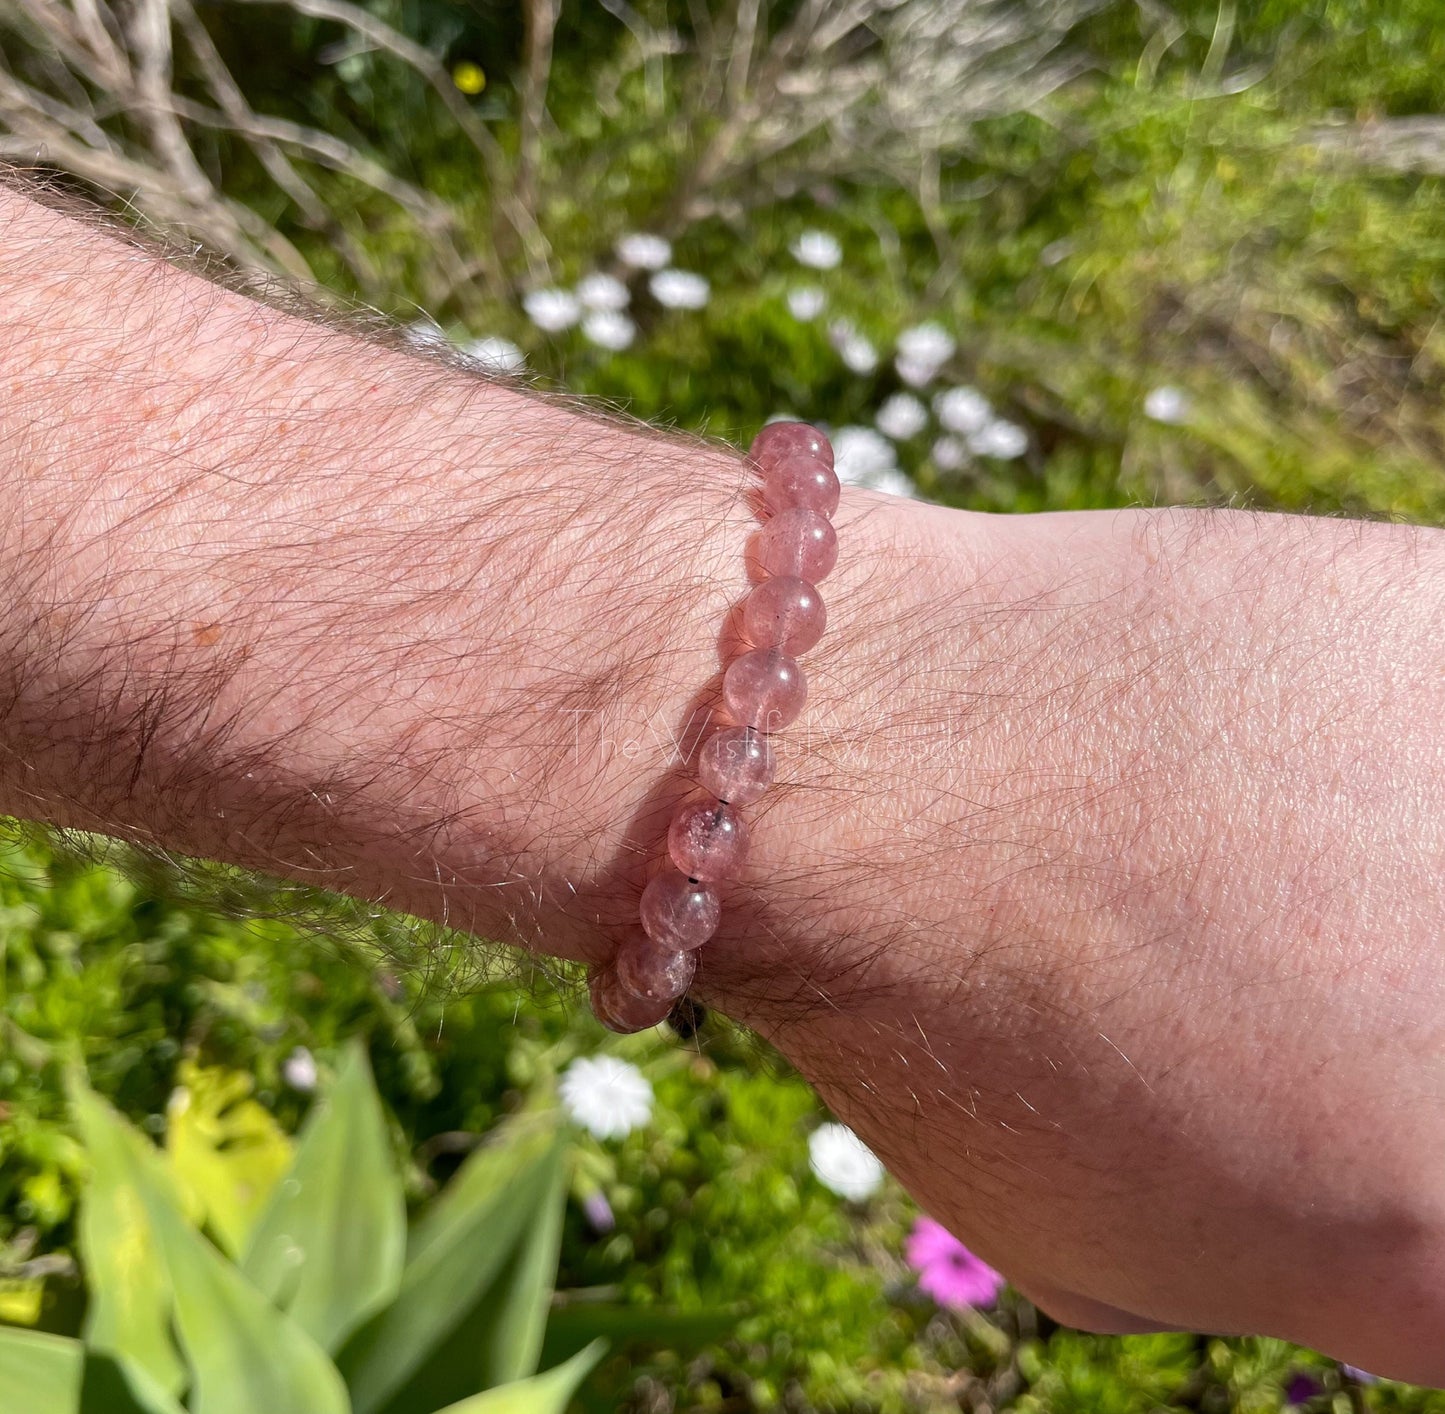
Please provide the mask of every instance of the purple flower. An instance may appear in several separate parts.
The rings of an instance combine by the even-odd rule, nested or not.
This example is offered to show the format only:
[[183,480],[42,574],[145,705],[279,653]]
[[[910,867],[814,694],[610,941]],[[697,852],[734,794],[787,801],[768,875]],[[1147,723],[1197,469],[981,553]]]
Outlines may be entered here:
[[1302,1405],[1324,1392],[1324,1385],[1312,1374],[1302,1371],[1294,1371],[1286,1381],[1283,1390],[1286,1405]]
[[918,1286],[941,1305],[955,1310],[992,1304],[1005,1284],[1005,1278],[973,1254],[941,1225],[928,1217],[920,1217],[906,1243],[906,1259],[918,1273]]
[[594,1190],[586,1195],[583,1200],[583,1210],[589,1224],[598,1235],[610,1233],[616,1225],[613,1211],[604,1193],[599,1190]]
[[1379,1377],[1352,1365],[1341,1363],[1340,1367],[1341,1373],[1362,1384],[1372,1384],[1378,1382]]

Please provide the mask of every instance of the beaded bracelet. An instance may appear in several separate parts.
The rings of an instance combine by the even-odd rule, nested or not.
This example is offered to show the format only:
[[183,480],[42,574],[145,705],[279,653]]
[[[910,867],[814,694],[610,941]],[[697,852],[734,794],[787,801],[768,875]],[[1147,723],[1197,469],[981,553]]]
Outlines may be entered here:
[[833,569],[838,552],[831,519],[841,496],[829,442],[807,423],[781,422],[765,426],[749,448],[750,465],[762,478],[763,501],[771,514],[757,540],[757,561],[766,577],[752,590],[743,607],[743,634],[753,646],[729,664],[722,683],[723,703],[734,724],[719,728],[702,747],[696,770],[705,793],[680,803],[666,835],[670,862],[645,887],[640,902],[641,933],[626,940],[610,964],[592,969],[588,984],[594,1014],[610,1030],[627,1034],[653,1026],[667,1018],[692,983],[699,949],[716,932],[722,910],[716,886],[740,874],[749,848],[746,825],[737,808],[759,799],[773,781],[776,762],[770,734],[796,720],[807,698],[806,682],[793,656],[815,646],[825,629],[825,608],[815,585]]

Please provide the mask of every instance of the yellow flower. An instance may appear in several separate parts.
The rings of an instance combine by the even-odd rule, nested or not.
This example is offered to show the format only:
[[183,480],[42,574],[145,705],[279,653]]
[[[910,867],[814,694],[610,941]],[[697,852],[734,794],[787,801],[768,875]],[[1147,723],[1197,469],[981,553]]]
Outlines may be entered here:
[[482,92],[486,85],[486,76],[481,66],[469,61],[463,61],[454,66],[452,76],[455,87],[466,95],[474,96]]

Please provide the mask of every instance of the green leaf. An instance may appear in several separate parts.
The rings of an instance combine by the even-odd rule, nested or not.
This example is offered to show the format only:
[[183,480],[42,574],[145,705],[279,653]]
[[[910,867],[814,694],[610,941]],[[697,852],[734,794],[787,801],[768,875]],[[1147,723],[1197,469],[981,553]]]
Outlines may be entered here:
[[106,1147],[125,1166],[117,1180],[135,1187],[174,1291],[174,1321],[193,1376],[189,1406],[197,1414],[350,1414],[346,1391],[335,1368],[308,1335],[268,1303],[214,1247],[184,1221],[173,1185],[163,1182],[156,1163],[143,1161],[127,1135],[143,1143],[105,1103],[87,1089],[80,1089],[75,1102],[81,1128],[92,1151]]
[[406,1248],[405,1198],[391,1151],[384,1117],[363,1047],[358,1041],[349,1047],[331,1092],[314,1106],[301,1135],[292,1167],[275,1189],[252,1234],[241,1266],[250,1280],[325,1349],[334,1352],[360,1324],[390,1303],[399,1290]]
[[558,1138],[556,1111],[525,1110],[497,1126],[457,1172],[440,1196],[434,1200],[412,1225],[408,1239],[407,1259],[408,1267],[425,1257],[433,1248],[446,1247],[454,1241],[457,1233],[470,1227],[479,1208],[497,1199],[528,1165],[542,1160]]
[[576,1390],[604,1352],[606,1343],[599,1341],[578,1353],[565,1363],[542,1374],[483,1392],[448,1406],[435,1414],[564,1414]]
[[[440,1199],[414,1229],[411,1252],[396,1300],[353,1336],[337,1360],[352,1392],[356,1414],[427,1414],[438,1405],[486,1387],[494,1361],[498,1307],[493,1294],[508,1281],[510,1260],[527,1244],[534,1223],[553,1220],[542,1208],[557,1193],[565,1146],[550,1118],[541,1124],[533,1116],[519,1135],[515,1124],[501,1142],[489,1143],[472,1156]],[[555,1264],[555,1242],[544,1230],[534,1260],[517,1269],[513,1286],[523,1304],[537,1298],[527,1284],[551,1245],[551,1261]],[[525,1344],[521,1353],[535,1360],[539,1345],[526,1316],[511,1328]]]
[[88,1350],[86,1354],[83,1381],[79,1402],[79,1414],[186,1414],[181,1404],[139,1367],[119,1356]]
[[93,1110],[96,1102],[80,1077],[70,1077],[72,1105],[83,1129],[92,1172],[80,1206],[78,1223],[79,1249],[90,1299],[84,1334],[88,1348],[121,1355],[170,1395],[179,1394],[186,1384],[186,1372],[170,1334],[172,1291],[133,1172],[147,1170],[154,1185],[169,1184],[154,1146],[123,1124],[99,1122]]
[[386,1406],[385,1414],[419,1414],[479,1390],[505,1385],[536,1373],[556,1274],[568,1178],[560,1144],[538,1159],[522,1180],[532,1194],[533,1210],[501,1268],[396,1399]]
[[206,1224],[225,1252],[234,1257],[242,1250],[255,1222],[293,1156],[291,1142],[268,1111],[249,1096],[255,1082],[249,1074],[215,1067],[201,1067],[188,1062],[181,1067],[180,1081],[167,1106],[166,1148],[172,1171],[184,1189],[203,1209]]
[[464,1326],[477,1335],[482,1387],[505,1384],[537,1373],[557,1272],[568,1183],[567,1167],[561,1145],[554,1148],[532,1177],[537,1186],[536,1210],[507,1263]]
[[696,1350],[723,1339],[736,1329],[742,1310],[708,1310],[689,1312],[646,1306],[629,1306],[581,1300],[554,1307],[548,1321],[540,1362],[551,1365],[565,1359],[579,1349],[600,1338],[619,1351],[636,1344],[662,1347],[684,1359]]
[[79,1401],[84,1368],[84,1348],[78,1341],[43,1333],[13,1328],[0,1328],[0,1409],[22,1411],[26,1414],[79,1414]]

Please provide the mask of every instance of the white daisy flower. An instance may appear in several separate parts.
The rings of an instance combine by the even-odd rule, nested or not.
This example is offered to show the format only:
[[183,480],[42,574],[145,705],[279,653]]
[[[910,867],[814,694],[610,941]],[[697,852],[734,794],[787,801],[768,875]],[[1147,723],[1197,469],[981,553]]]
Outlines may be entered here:
[[968,464],[970,459],[968,448],[961,439],[951,436],[946,436],[935,441],[930,452],[931,459],[939,470],[950,472],[960,470]]
[[589,310],[617,311],[625,309],[630,301],[630,292],[626,284],[615,276],[602,272],[595,272],[584,277],[576,286],[575,293],[582,306]]
[[879,361],[878,351],[870,340],[847,321],[837,321],[829,328],[829,341],[847,368],[856,374],[867,375],[875,371]]
[[894,440],[906,440],[919,434],[927,425],[929,417],[927,408],[917,397],[907,393],[897,393],[890,396],[878,409],[875,420],[878,430]]
[[509,340],[499,336],[484,336],[472,340],[461,346],[461,352],[465,357],[486,371],[496,373],[514,373],[525,367],[525,357],[520,348]]
[[426,349],[446,346],[448,342],[446,334],[438,324],[428,316],[423,316],[404,327],[403,336],[408,345],[420,349]]
[[613,351],[625,350],[632,344],[637,332],[634,321],[621,311],[598,309],[589,312],[582,320],[582,332],[589,341],[601,348]]
[[956,341],[941,324],[930,321],[904,329],[897,337],[897,351],[901,356],[919,359],[941,365],[956,352]]
[[581,303],[573,293],[559,288],[547,288],[530,292],[523,297],[522,303],[524,311],[535,326],[545,332],[554,333],[564,331],[577,323],[582,314]]
[[790,250],[795,259],[801,264],[814,269],[825,270],[836,268],[842,260],[842,247],[838,240],[829,233],[814,228],[802,233],[790,246]]
[[705,278],[692,272],[671,268],[658,271],[650,278],[649,287],[655,299],[665,307],[673,309],[701,309],[707,305],[710,295],[710,284]]
[[895,366],[904,382],[913,387],[922,387],[933,381],[943,365],[956,351],[956,341],[941,324],[929,321],[903,330],[897,338]]
[[282,1076],[286,1084],[292,1089],[301,1093],[310,1093],[315,1090],[318,1080],[318,1067],[313,1055],[305,1046],[294,1048],[282,1064]]
[[564,1109],[572,1120],[599,1139],[621,1138],[649,1121],[653,1106],[653,1089],[637,1067],[614,1056],[603,1054],[575,1059],[559,1080],[559,1091]]
[[1180,424],[1186,421],[1190,410],[1190,400],[1188,394],[1177,387],[1166,385],[1152,389],[1146,396],[1143,405],[1145,414],[1152,419],[1167,424]]
[[1029,440],[1025,429],[1004,419],[996,419],[990,421],[967,438],[970,451],[978,455],[1007,460],[1015,459],[1023,455],[1027,449]]
[[942,426],[948,431],[967,436],[977,433],[993,420],[993,410],[987,399],[975,387],[963,386],[948,389],[938,394],[933,401],[934,412]]
[[672,246],[666,239],[656,235],[645,233],[631,233],[621,236],[614,247],[618,257],[627,265],[636,269],[659,270],[666,266],[671,258]]
[[786,297],[787,306],[791,315],[797,320],[805,322],[818,318],[826,305],[826,296],[822,290],[814,286],[802,286],[790,290]]
[[909,359],[900,355],[895,360],[895,368],[900,378],[907,386],[920,389],[924,388],[936,378],[940,370],[939,365],[926,361]]
[[874,478],[897,467],[897,452],[892,443],[873,428],[864,426],[845,426],[836,430],[831,437],[834,454],[834,468],[841,481],[852,485],[871,486]]
[[912,481],[901,469],[893,468],[873,476],[868,483],[868,489],[886,494],[913,499],[918,498],[918,490]]
[[884,1168],[869,1148],[845,1125],[827,1122],[815,1130],[809,1138],[810,1169],[822,1184],[840,1196],[855,1202],[864,1201],[878,1191],[884,1179]]

